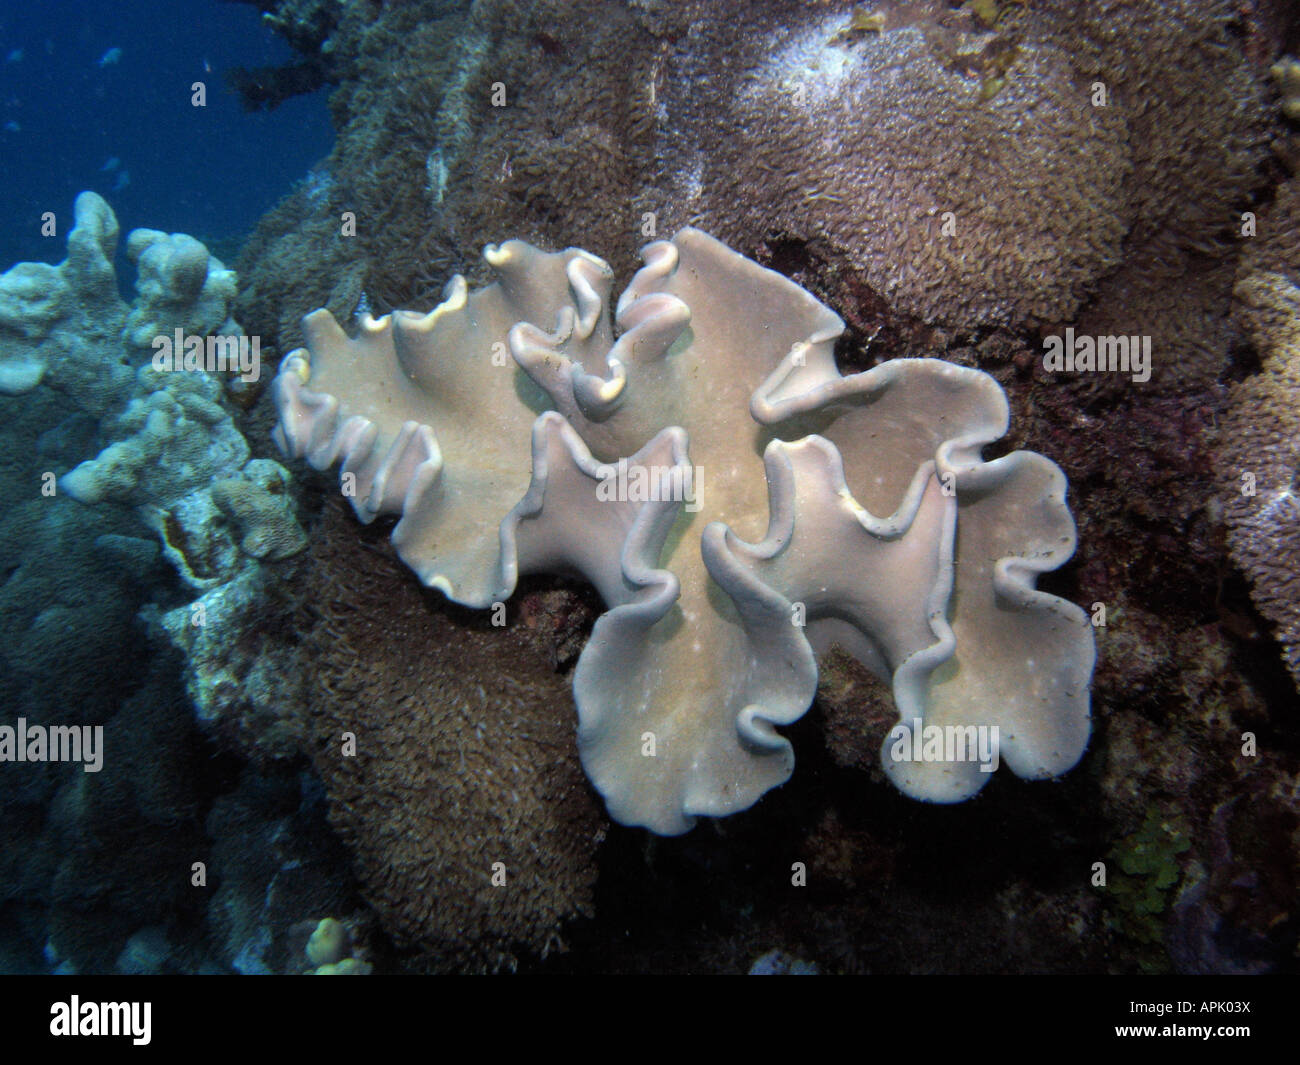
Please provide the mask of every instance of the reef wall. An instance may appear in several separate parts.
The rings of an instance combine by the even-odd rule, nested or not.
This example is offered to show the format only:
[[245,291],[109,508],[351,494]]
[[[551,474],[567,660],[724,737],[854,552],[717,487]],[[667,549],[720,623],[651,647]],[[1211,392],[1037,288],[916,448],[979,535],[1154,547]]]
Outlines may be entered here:
[[[1220,450],[1233,381],[1250,373],[1250,324],[1233,306],[1242,255],[1296,154],[1269,70],[1298,37],[1282,5],[1226,3],[749,3],[741,20],[730,5],[709,2],[570,5],[489,0],[376,11],[357,4],[282,4],[274,17],[305,53],[324,56],[340,140],[332,156],[268,218],[245,250],[242,310],[286,350],[303,342],[298,316],[319,305],[343,322],[356,310],[431,309],[450,274],[475,268],[481,246],[513,236],[548,248],[593,247],[624,277],[644,241],[695,224],[802,285],[845,319],[835,354],[846,371],[901,357],[934,355],[990,373],[1007,392],[1013,417],[1004,448],[1032,447],[1054,456],[1068,476],[1080,535],[1075,563],[1043,583],[1099,618],[1092,752],[1061,800],[1088,810],[1065,831],[1068,863],[1117,862],[1119,887],[1108,893],[1068,887],[1008,852],[998,873],[970,854],[982,905],[1014,896],[1033,917],[1044,966],[1071,968],[1065,926],[1101,951],[1076,950],[1075,967],[1247,969],[1287,953],[1286,892],[1267,891],[1243,908],[1208,871],[1229,854],[1274,886],[1295,878],[1295,838],[1272,853],[1262,843],[1293,822],[1294,724],[1283,716],[1294,694],[1226,561]],[[804,829],[782,839],[832,875],[830,910],[861,932],[864,915],[837,893],[873,868],[889,883],[909,883],[945,830],[918,813],[918,840],[866,825],[835,786],[795,775],[795,804],[810,803]],[[809,722],[828,738],[811,763],[868,775],[893,717],[888,698],[856,664],[830,658]],[[1068,336],[1150,338],[1150,375],[1052,372],[1044,366],[1045,339]],[[710,885],[729,856],[700,859],[697,843],[658,859],[690,883]],[[614,832],[604,849],[603,878],[626,886],[646,870]],[[1007,826],[1006,785],[960,816],[963,826]],[[878,945],[840,954],[843,967],[910,965]],[[792,920],[789,903],[773,888],[753,929]],[[730,830],[755,845],[771,822],[759,808]],[[1235,812],[1247,791],[1264,803],[1254,830]],[[892,913],[922,904],[915,890],[907,900],[875,899]],[[1268,748],[1248,756],[1248,733]]]

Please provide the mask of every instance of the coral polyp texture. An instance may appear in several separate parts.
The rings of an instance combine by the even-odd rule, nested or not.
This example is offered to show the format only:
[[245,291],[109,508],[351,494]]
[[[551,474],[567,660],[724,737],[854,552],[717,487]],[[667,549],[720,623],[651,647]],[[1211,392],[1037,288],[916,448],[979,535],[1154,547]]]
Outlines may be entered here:
[[1234,386],[1220,435],[1219,471],[1224,493],[1224,513],[1232,558],[1252,582],[1252,596],[1259,610],[1273,625],[1291,675],[1300,686],[1300,487],[1296,482],[1300,465],[1300,180],[1293,179],[1280,186],[1275,201],[1261,217],[1259,237],[1244,252],[1236,284],[1234,314],[1261,358],[1261,371]]
[[[606,605],[573,674],[582,764],[616,820],[671,835],[687,831],[698,815],[723,816],[746,808],[793,772],[793,748],[779,730],[804,714],[817,690],[817,652],[837,643],[891,684],[901,723],[881,749],[886,772],[905,794],[936,802],[962,801],[977,792],[1001,759],[1023,778],[1046,778],[1071,769],[1086,748],[1094,648],[1090,622],[1079,607],[1035,589],[1036,577],[1068,560],[1076,543],[1062,471],[1039,454],[1020,450],[986,463],[980,450],[1007,431],[1008,409],[1001,387],[986,373],[930,359],[902,359],[841,377],[832,353],[842,320],[796,284],[690,227],[643,250],[644,265],[611,310],[612,270],[586,251],[547,253],[516,240],[485,249],[496,282],[472,293],[458,276],[434,311],[364,318],[354,340],[323,310],[304,320],[308,347],[288,355],[275,382],[280,447],[322,469],[341,461],[343,489],[361,520],[400,514],[392,536],[399,555],[426,583],[459,603],[482,608],[509,596],[524,573],[580,574],[593,584]],[[923,746],[937,726],[950,742]]]

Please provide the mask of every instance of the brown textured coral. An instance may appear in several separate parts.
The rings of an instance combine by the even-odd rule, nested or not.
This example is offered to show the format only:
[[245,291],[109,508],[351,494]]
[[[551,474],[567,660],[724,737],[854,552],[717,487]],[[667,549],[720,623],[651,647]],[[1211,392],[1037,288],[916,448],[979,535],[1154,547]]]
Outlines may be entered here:
[[[676,162],[663,210],[717,219],[719,237],[744,249],[769,233],[815,245],[823,256],[850,266],[904,315],[968,327],[1070,318],[1095,279],[1118,264],[1126,225],[1122,189],[1130,170],[1123,109],[1094,106],[1066,50],[1036,23],[1014,33],[987,30],[968,14],[948,11],[943,4],[877,4],[885,19],[881,33],[845,35],[852,18],[846,6],[798,12],[789,4],[753,5],[744,34],[717,14],[717,5],[696,4],[711,13],[695,31],[704,41],[665,62],[660,152]],[[701,77],[712,81],[713,92],[700,92]]]
[[[453,620],[467,614],[424,591],[383,545],[382,532],[360,539],[338,503],[329,507],[312,553],[313,610],[318,612],[311,740],[313,761],[330,794],[331,819],[354,856],[356,871],[390,935],[423,965],[439,970],[492,970],[512,966],[523,951],[543,955],[560,944],[564,920],[589,911],[596,873],[594,855],[605,828],[597,803],[584,781],[573,738],[568,679],[554,669],[559,641],[554,616],[526,599],[509,626],[494,628],[489,619]],[[356,756],[345,755],[343,733],[356,735]]]
[[[703,225],[743,254],[780,256],[783,247],[815,261],[818,278],[798,278],[819,294],[864,289],[902,316],[966,327],[1067,321],[1126,255],[1150,245],[1171,261],[1188,249],[1218,255],[1251,187],[1263,142],[1262,93],[1233,37],[1229,1],[1124,4],[1059,2],[1008,6],[994,24],[934,0],[874,4],[884,18],[880,32],[854,32],[852,0],[810,5],[779,0],[747,4],[742,18],[719,0],[675,4],[489,0],[462,14],[435,3],[400,5],[369,26],[346,14],[332,38],[332,61],[342,81],[332,103],[342,132],[325,177],[299,191],[294,209],[268,220],[240,264],[256,287],[245,314],[265,322],[270,312],[296,344],[294,318],[303,305],[324,304],[340,317],[354,308],[336,285],[359,261],[374,310],[433,300],[443,276],[507,233],[539,244],[600,247],[620,274],[641,242],[688,224]],[[258,277],[289,269],[309,274],[289,310]],[[340,235],[342,211],[356,212],[356,235]]]
[[[605,2],[578,8],[558,0],[529,5],[493,0],[469,8],[428,0],[387,7],[379,19],[350,8],[332,36],[334,63],[344,74],[331,104],[341,134],[326,167],[265,221],[241,258],[250,271],[244,305],[253,323],[268,333],[279,332],[283,351],[302,341],[297,322],[305,306],[326,306],[341,320],[352,313],[363,287],[374,312],[436,301],[447,275],[475,258],[490,233],[561,246],[585,244],[615,251],[614,268],[629,273],[645,237],[636,228],[634,176],[653,169],[647,145],[628,138],[637,106],[634,85],[649,61],[648,42],[625,5]],[[284,276],[294,275],[296,294],[286,306]],[[344,233],[343,212],[355,215],[355,236]]]
[[1236,315],[1263,360],[1261,372],[1235,386],[1221,432],[1220,470],[1232,558],[1250,576],[1255,604],[1274,625],[1291,672],[1300,685],[1300,484],[1296,483],[1300,465],[1300,180],[1294,179],[1281,187],[1272,208],[1261,218],[1258,242],[1245,253],[1236,290]]
[[[1095,335],[1150,335],[1154,373],[1142,391],[1185,394],[1210,388],[1224,367],[1235,331],[1228,317],[1235,257],[1245,211],[1262,181],[1261,169],[1267,137],[1265,94],[1257,72],[1243,59],[1236,6],[1223,0],[1185,0],[1156,4],[1090,4],[1082,10],[1071,0],[1035,6],[1057,40],[1069,40],[1076,77],[1090,85],[1104,85],[1109,107],[1124,116],[1126,152],[1131,168],[1115,208],[1128,225],[1121,268],[1100,282],[1076,329]],[[1097,382],[1097,390],[1124,388],[1114,378]]]

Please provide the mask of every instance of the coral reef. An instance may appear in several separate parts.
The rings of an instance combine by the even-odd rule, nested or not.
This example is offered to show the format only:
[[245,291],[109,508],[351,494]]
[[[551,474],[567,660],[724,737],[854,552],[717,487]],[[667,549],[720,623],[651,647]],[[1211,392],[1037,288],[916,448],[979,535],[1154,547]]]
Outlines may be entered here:
[[210,839],[210,887],[203,895],[216,955],[223,964],[243,974],[298,974],[306,967],[305,945],[320,913],[347,915],[349,927],[366,927],[367,919],[347,873],[348,857],[325,822],[325,800],[320,784],[307,771],[278,767],[244,768],[235,787],[214,800],[204,824]]
[[[710,443],[698,377],[683,390],[690,459],[708,445],[698,514],[681,515],[647,584],[626,585],[620,565],[597,565],[609,524],[566,548],[605,576],[602,592],[635,600],[699,575],[703,526],[721,516],[711,561],[810,609],[844,600],[789,586],[811,514],[829,528],[827,496],[867,503],[876,485],[848,440],[907,389],[907,359],[929,354],[993,376],[1012,408],[988,466],[1029,447],[1053,456],[1068,477],[1080,542],[1075,564],[1040,576],[1043,591],[1087,605],[1097,629],[1090,757],[1050,787],[997,773],[975,803],[908,803],[882,754],[897,720],[889,653],[814,615],[805,631],[821,674],[811,709],[783,730],[800,763],[778,797],[671,839],[604,824],[573,747],[570,687],[627,646],[594,593],[553,577],[526,578],[501,611],[475,615],[425,591],[393,555],[391,489],[411,470],[379,465],[402,420],[385,419],[352,508],[374,523],[360,530],[320,478],[266,462],[273,414],[264,386],[148,367],[150,340],[173,329],[233,335],[234,276],[190,238],[141,230],[126,242],[140,279],[128,305],[111,274],[116,220],[87,199],[61,265],[23,264],[0,282],[0,543],[0,699],[8,716],[106,725],[110,756],[101,775],[0,764],[0,966],[40,972],[303,972],[323,914],[348,940],[323,967],[541,971],[1118,972],[1254,973],[1296,969],[1299,868],[1295,564],[1297,237],[1295,74],[1300,18],[1287,0],[848,1],[729,0],[407,0],[260,0],[267,21],[303,59],[231,78],[252,107],[330,83],[338,146],[262,225],[241,255],[237,316],[272,359],[302,342],[301,310],[324,305],[357,341],[309,323],[312,346],[384,347],[364,312],[431,307],[454,268],[486,280],[476,249],[512,233],[542,247],[591,246],[626,277],[643,242],[691,224],[793,280],[845,319],[834,352],[846,375],[886,362],[869,397],[826,377],[837,403],[792,432]],[[490,496],[487,544],[467,526],[451,570],[444,539],[399,536],[400,553],[486,597],[516,586],[496,529],[529,488],[535,415],[554,405],[601,466],[636,454],[668,421],[629,427],[658,367],[697,360],[689,322],[665,359],[591,365],[618,347],[603,319],[584,344],[580,302],[570,294],[539,311],[515,345],[536,377],[523,382],[507,326],[500,337],[513,395],[450,378],[414,447],[437,443],[445,485]],[[1079,335],[1151,338],[1152,378],[1043,372],[1043,341],[1069,327]],[[548,472],[543,510],[520,521],[519,570],[556,565],[531,548],[561,493],[589,487],[554,416],[537,438]],[[398,944],[393,954],[345,874],[349,859],[325,827],[325,794],[293,758],[305,742],[368,902]],[[456,398],[507,411],[500,433],[457,434]],[[790,475],[792,522],[765,522],[764,482]],[[957,501],[957,556],[971,557],[978,506],[967,484]],[[477,458],[520,455],[491,485],[457,479]],[[842,483],[827,452],[794,439],[836,430]],[[211,888],[158,878],[204,860]],[[792,535],[784,556],[762,557],[767,524]],[[679,470],[671,434],[640,458]],[[897,539],[868,547],[908,552],[919,541],[917,520]],[[725,424],[738,438],[757,424],[737,405]],[[971,632],[957,631],[955,663],[967,674]],[[412,339],[418,318],[397,316],[392,335]],[[739,613],[719,591],[701,609]],[[713,688],[737,677],[720,654]],[[1100,860],[1111,873],[1103,889],[1086,874]],[[746,473],[721,492],[732,458]],[[623,407],[593,419],[614,390]]]
[[[985,464],[980,451],[1006,431],[1006,399],[988,375],[930,360],[904,360],[841,378],[831,352],[843,322],[806,292],[694,229],[644,249],[645,264],[618,301],[616,343],[608,305],[612,271],[584,251],[549,255],[516,241],[484,251],[499,281],[472,294],[459,276],[429,315],[364,316],[355,342],[322,310],[306,321],[309,347],[287,357],[275,382],[281,447],[323,469],[341,460],[343,490],[362,520],[400,512],[392,542],[425,584],[474,607],[509,597],[520,572],[578,572],[593,583],[607,606],[573,676],[583,765],[616,820],[671,835],[690,829],[697,814],[725,815],[748,806],[793,770],[791,744],[775,730],[806,711],[817,683],[812,648],[841,644],[892,685],[902,724],[880,755],[893,781],[913,796],[951,803],[976,793],[1002,757],[1021,777],[1042,778],[1065,772],[1081,757],[1088,733],[1087,688],[1093,662],[1092,628],[1079,608],[1033,589],[1036,577],[1063,564],[1075,547],[1060,471],[1039,455],[1020,451]],[[935,754],[921,737],[955,732],[964,738]],[[558,411],[541,413],[527,380],[542,388]],[[987,730],[993,739],[983,755],[965,746]],[[507,345],[519,369],[502,366]],[[481,536],[498,526],[499,543]]]
[[[1238,332],[1229,313],[1241,215],[1268,177],[1261,164],[1270,131],[1261,36],[1285,38],[1225,1],[1008,5],[993,27],[942,4],[874,5],[886,17],[880,34],[838,33],[852,20],[853,3],[749,4],[743,21],[722,4],[521,5],[499,0],[460,14],[440,4],[404,5],[362,29],[343,17],[330,38],[339,86],[333,104],[341,131],[320,196],[306,185],[269,216],[240,259],[249,283],[240,310],[289,347],[302,342],[297,314],[315,301],[345,321],[366,292],[370,308],[434,305],[442,276],[509,232],[554,248],[576,243],[601,250],[620,274],[652,228],[699,225],[811,290],[849,323],[838,352],[857,368],[891,357],[934,354],[994,373],[1013,404],[1011,447],[1030,445],[1054,456],[1084,501],[1080,562],[1056,589],[1086,602],[1134,600],[1159,607],[1161,648],[1207,621],[1198,603],[1215,599],[1217,562],[1210,431],[1226,397],[1219,382]],[[1048,378],[1038,371],[1043,335],[1069,322],[1090,335],[1150,335],[1155,369],[1144,386],[1109,375]],[[856,164],[874,172],[897,158],[914,161],[919,178],[903,189],[932,245],[889,204],[871,214],[875,184],[822,194]],[[898,52],[943,98],[900,84],[897,108],[868,83],[838,77]],[[780,42],[805,42],[807,53],[837,59],[805,72],[802,108],[772,80]],[[1064,138],[1022,157],[1009,154],[1027,124]],[[930,265],[909,275],[906,304],[885,286],[920,257]],[[939,201],[964,204],[945,239]],[[1050,236],[1070,230],[1078,261]],[[998,300],[983,300],[985,276],[1000,280]],[[356,215],[356,236],[340,235],[343,211]],[[1101,183],[1115,192],[1106,204],[1089,198]],[[976,140],[939,135],[954,122]],[[778,151],[785,142],[805,145],[812,156]],[[824,151],[826,139],[845,147],[843,160]],[[492,106],[497,82],[506,88],[505,106]],[[874,155],[854,154],[858,142],[879,145]],[[401,90],[378,75],[401,70]],[[1043,193],[1042,204],[1021,195],[1027,185]],[[990,76],[1006,83],[982,100]],[[737,110],[762,121],[741,129]]]
[[[1178,904],[1165,908],[1165,947],[1179,969],[1196,943],[1218,942],[1216,964],[1230,970],[1243,908],[1211,889],[1196,895],[1197,869],[1212,863],[1211,812],[1248,782],[1258,791],[1287,770],[1289,755],[1251,761],[1237,755],[1243,730],[1271,730],[1269,704],[1290,691],[1224,562],[1214,456],[1242,321],[1229,313],[1246,211],[1260,211],[1278,164],[1297,157],[1270,109],[1269,67],[1297,45],[1294,12],[1279,3],[1010,3],[984,19],[977,5],[881,4],[860,10],[880,23],[857,26],[852,3],[748,4],[743,21],[719,4],[529,5],[493,0],[464,11],[429,2],[384,12],[364,29],[342,12],[329,39],[340,138],[321,182],[306,184],[267,219],[240,259],[250,283],[240,310],[289,347],[302,342],[296,314],[315,301],[344,321],[358,307],[433,306],[441,277],[508,232],[542,245],[598,247],[621,274],[651,230],[697,224],[799,283],[841,313],[849,328],[837,351],[850,367],[926,353],[991,372],[1013,406],[1008,449],[1033,445],[1058,459],[1069,478],[1081,538],[1076,564],[1044,582],[1053,592],[1090,604],[1100,621],[1093,701],[1098,757],[1064,784],[1070,798],[1034,832],[1025,822],[1051,800],[1017,803],[1002,784],[960,815],[981,840],[1014,836],[1034,851],[1063,832],[1071,841],[1056,860],[1085,868],[1138,832],[1155,803],[1190,826]],[[836,902],[810,922],[778,892],[752,912],[747,900],[682,915],[653,904],[666,883],[722,894],[724,856],[689,879],[676,859],[640,864],[634,843],[616,852],[637,871],[624,876],[609,856],[601,875],[631,900],[601,920],[673,924],[695,955],[736,971],[779,942],[788,953],[844,970],[925,968],[988,972],[987,943],[967,943],[934,899],[917,897],[924,872],[951,868],[948,826],[920,845],[864,827],[862,785],[832,784],[841,774],[883,776],[877,753],[896,717],[887,688],[849,656],[821,656],[822,684],[811,714],[791,729],[802,764],[781,803],[806,801],[809,774],[828,774],[830,829],[782,839],[765,803],[727,823],[756,820],[754,854],[805,844],[820,869],[852,868],[859,884],[884,884],[867,902]],[[983,915],[1006,966],[1042,970],[1131,969],[1160,951],[1107,925],[1105,898],[1027,867],[1010,844],[990,874],[951,903]],[[1150,335],[1154,352],[1152,380],[1139,386],[1112,376],[1049,377],[1040,371],[1043,337],[1068,324],[1089,335]],[[859,208],[879,201],[876,184],[833,192],[837,174],[880,162],[852,152],[859,140],[919,167],[912,188],[880,180],[904,199],[965,203],[945,244],[942,212],[917,216],[938,244],[890,254],[919,236],[889,205],[872,215]],[[838,75],[873,68],[882,56],[897,56],[944,100],[899,86],[902,113],[935,114],[931,127],[870,106],[874,89]],[[598,943],[587,956],[616,967],[682,964],[646,939],[616,960]],[[1035,121],[1061,139],[1041,156],[1009,157],[1033,101]],[[892,913],[892,928],[914,927],[918,916],[948,934],[877,944],[870,930]],[[1077,260],[1052,239],[1086,217],[1095,208]],[[1016,240],[986,222],[1014,217],[1043,241]],[[713,855],[750,853],[734,838],[708,841]],[[1269,941],[1273,967],[1291,952],[1284,930]],[[831,926],[861,950],[826,949]],[[828,158],[818,136],[846,145],[846,160]],[[356,237],[339,236],[343,211],[355,212]],[[918,256],[930,265],[884,291]],[[995,140],[939,137],[950,125]],[[1036,211],[1055,197],[1080,213]],[[1110,204],[1088,199],[1100,182],[1114,193]],[[402,89],[376,75],[402,70]],[[504,106],[493,106],[494,84],[506,87]],[[792,142],[811,156],[769,149]],[[969,854],[964,871],[994,859]],[[1046,199],[1021,203],[1025,186]],[[819,56],[820,70],[792,62]]]
[[[434,280],[487,241],[509,232],[535,243],[600,247],[623,273],[639,240],[689,224],[703,226],[744,254],[807,263],[806,286],[840,306],[854,290],[888,304],[890,316],[959,328],[1069,321],[1103,278],[1130,254],[1145,251],[1173,262],[1187,248],[1215,256],[1254,185],[1264,142],[1262,93],[1233,40],[1235,7],[1227,1],[1122,5],[1068,2],[1008,6],[995,24],[937,1],[877,4],[880,32],[854,33],[852,0],[812,5],[772,0],[747,5],[744,20],[719,1],[584,5],[493,0],[464,10],[438,3],[404,5],[370,24],[342,11],[330,37],[329,57],[340,86],[333,105],[342,131],[328,168],[335,182],[325,203],[300,202],[270,220],[243,260],[252,283],[248,311],[260,327],[296,342],[296,316],[269,284],[275,272],[305,273],[309,296],[341,317],[356,306],[335,286],[361,261],[374,307],[409,306],[435,294]],[[396,69],[404,72],[402,91],[385,91],[376,74]],[[339,214],[355,214],[356,236],[340,238]],[[319,46],[307,38],[289,38],[310,55]]]

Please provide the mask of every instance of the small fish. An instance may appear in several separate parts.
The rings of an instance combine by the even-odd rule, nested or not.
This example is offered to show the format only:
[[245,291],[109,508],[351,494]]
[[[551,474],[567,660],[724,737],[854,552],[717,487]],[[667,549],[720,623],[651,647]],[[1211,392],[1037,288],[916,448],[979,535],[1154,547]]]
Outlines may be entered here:
[[6,122],[3,128],[5,132],[16,133],[21,132],[21,127],[19,123],[13,120],[11,120]]
[[130,177],[129,172],[125,170],[121,170],[118,174],[114,185],[112,191],[115,192],[122,190],[130,184]]
[[24,51],[20,48],[15,48],[9,52],[6,58],[6,63],[16,63],[22,61],[24,57]]
[[111,47],[104,53],[98,61],[98,66],[102,68],[119,63],[122,57],[122,49],[119,47]]
[[101,172],[107,172],[115,170],[120,166],[120,160],[116,157],[110,157],[101,168]]

